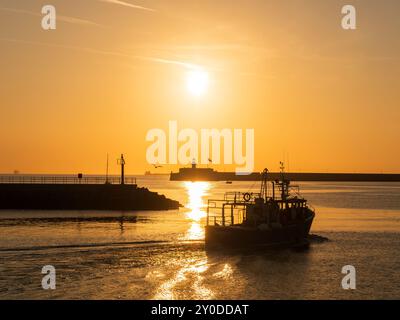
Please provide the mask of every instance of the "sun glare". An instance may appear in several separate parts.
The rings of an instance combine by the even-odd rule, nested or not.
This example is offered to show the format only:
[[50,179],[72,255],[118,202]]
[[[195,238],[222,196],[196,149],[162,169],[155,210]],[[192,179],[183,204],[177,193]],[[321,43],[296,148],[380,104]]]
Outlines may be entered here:
[[208,88],[209,82],[209,76],[207,72],[203,70],[199,69],[195,69],[197,70],[192,70],[187,73],[186,83],[188,92],[194,96],[198,97],[203,96],[206,92]]
[[206,216],[206,212],[204,210],[205,204],[203,198],[207,193],[210,187],[210,184],[206,182],[185,182],[185,186],[187,191],[189,200],[187,207],[190,211],[186,214],[188,218],[194,221],[199,221]]

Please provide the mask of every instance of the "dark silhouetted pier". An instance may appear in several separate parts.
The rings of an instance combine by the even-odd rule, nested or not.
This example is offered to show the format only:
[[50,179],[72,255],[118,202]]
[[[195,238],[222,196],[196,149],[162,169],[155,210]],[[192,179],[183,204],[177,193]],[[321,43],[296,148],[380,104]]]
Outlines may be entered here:
[[2,175],[0,178],[0,209],[20,209],[43,210],[113,210],[122,211],[145,210],[165,210],[176,209],[180,207],[179,202],[167,198],[163,195],[150,191],[146,188],[139,188],[136,183],[136,178],[124,177],[115,177],[73,176],[42,176]]

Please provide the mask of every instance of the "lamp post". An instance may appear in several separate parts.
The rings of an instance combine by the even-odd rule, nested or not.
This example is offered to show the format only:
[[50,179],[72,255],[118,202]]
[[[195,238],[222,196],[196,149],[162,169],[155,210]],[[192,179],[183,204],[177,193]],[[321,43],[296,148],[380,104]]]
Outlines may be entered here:
[[121,165],[121,185],[124,185],[125,183],[125,177],[124,170],[125,162],[123,154],[121,154],[121,158],[117,160],[118,164]]

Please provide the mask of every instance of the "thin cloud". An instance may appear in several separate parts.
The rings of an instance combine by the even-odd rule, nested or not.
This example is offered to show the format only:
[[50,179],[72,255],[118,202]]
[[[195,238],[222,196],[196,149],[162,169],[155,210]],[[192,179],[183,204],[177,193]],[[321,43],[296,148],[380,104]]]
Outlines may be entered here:
[[98,0],[101,2],[113,4],[128,7],[130,8],[142,10],[155,12],[156,10],[138,5],[135,5],[124,1],[116,0]]
[[50,43],[14,39],[6,38],[0,38],[0,41],[4,41],[14,43],[33,45],[40,46],[44,46],[57,48],[61,48],[73,50],[77,50],[91,53],[105,55],[110,56],[114,56],[122,58],[133,59],[152,62],[162,64],[174,65],[177,66],[192,70],[203,68],[199,65],[193,64],[183,61],[166,59],[158,57],[149,56],[145,56],[131,55],[127,53],[112,51],[101,50],[85,47],[72,46]]
[[[200,65],[186,62],[178,60],[167,59],[158,57],[150,56],[143,56],[131,55],[127,53],[112,51],[101,50],[92,48],[86,47],[71,46],[58,44],[24,40],[5,38],[0,38],[0,41],[3,41],[13,43],[26,44],[30,45],[43,46],[73,50],[77,50],[94,54],[98,54],[106,56],[112,56],[122,58],[145,61],[160,64],[173,65],[184,68],[190,70],[198,69],[202,69],[205,67]],[[275,76],[266,76],[262,74],[249,72],[240,72],[240,70],[237,74],[244,77],[254,77],[261,78],[269,80],[275,78]],[[206,68],[208,69],[212,69],[218,72],[227,73],[231,73],[231,70],[229,70],[218,68]]]
[[183,67],[189,69],[199,69],[202,68],[198,65],[180,61],[176,60],[172,60],[154,57],[138,56],[134,56],[139,59],[155,62],[158,63],[175,65]]
[[[96,26],[100,26],[100,25],[94,22],[88,20],[67,16],[57,15],[57,21],[60,21],[73,24],[83,25]],[[43,16],[41,15],[43,14],[30,11],[17,9],[9,8],[0,8],[0,11],[2,11],[14,13],[23,14],[35,16]]]

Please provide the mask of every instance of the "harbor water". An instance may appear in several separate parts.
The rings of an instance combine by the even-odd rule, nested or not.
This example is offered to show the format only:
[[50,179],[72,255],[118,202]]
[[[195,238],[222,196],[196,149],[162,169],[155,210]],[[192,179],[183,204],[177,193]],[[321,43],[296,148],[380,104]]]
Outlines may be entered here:
[[[259,183],[249,182],[236,182],[229,184],[222,182],[170,182],[167,176],[142,176],[137,179],[139,186],[145,186],[183,204],[181,210],[152,212],[0,211],[0,299],[400,299],[400,183],[345,183],[309,182],[300,184],[301,192],[315,209],[317,214],[311,232],[319,237],[313,240],[308,250],[298,252],[288,249],[276,251],[233,253],[206,251],[204,245],[204,229],[207,199],[221,198],[226,191],[258,192]],[[56,290],[42,290],[42,266],[51,265],[56,268]],[[341,283],[344,276],[341,268],[349,264],[356,268],[356,290],[344,290]]]

